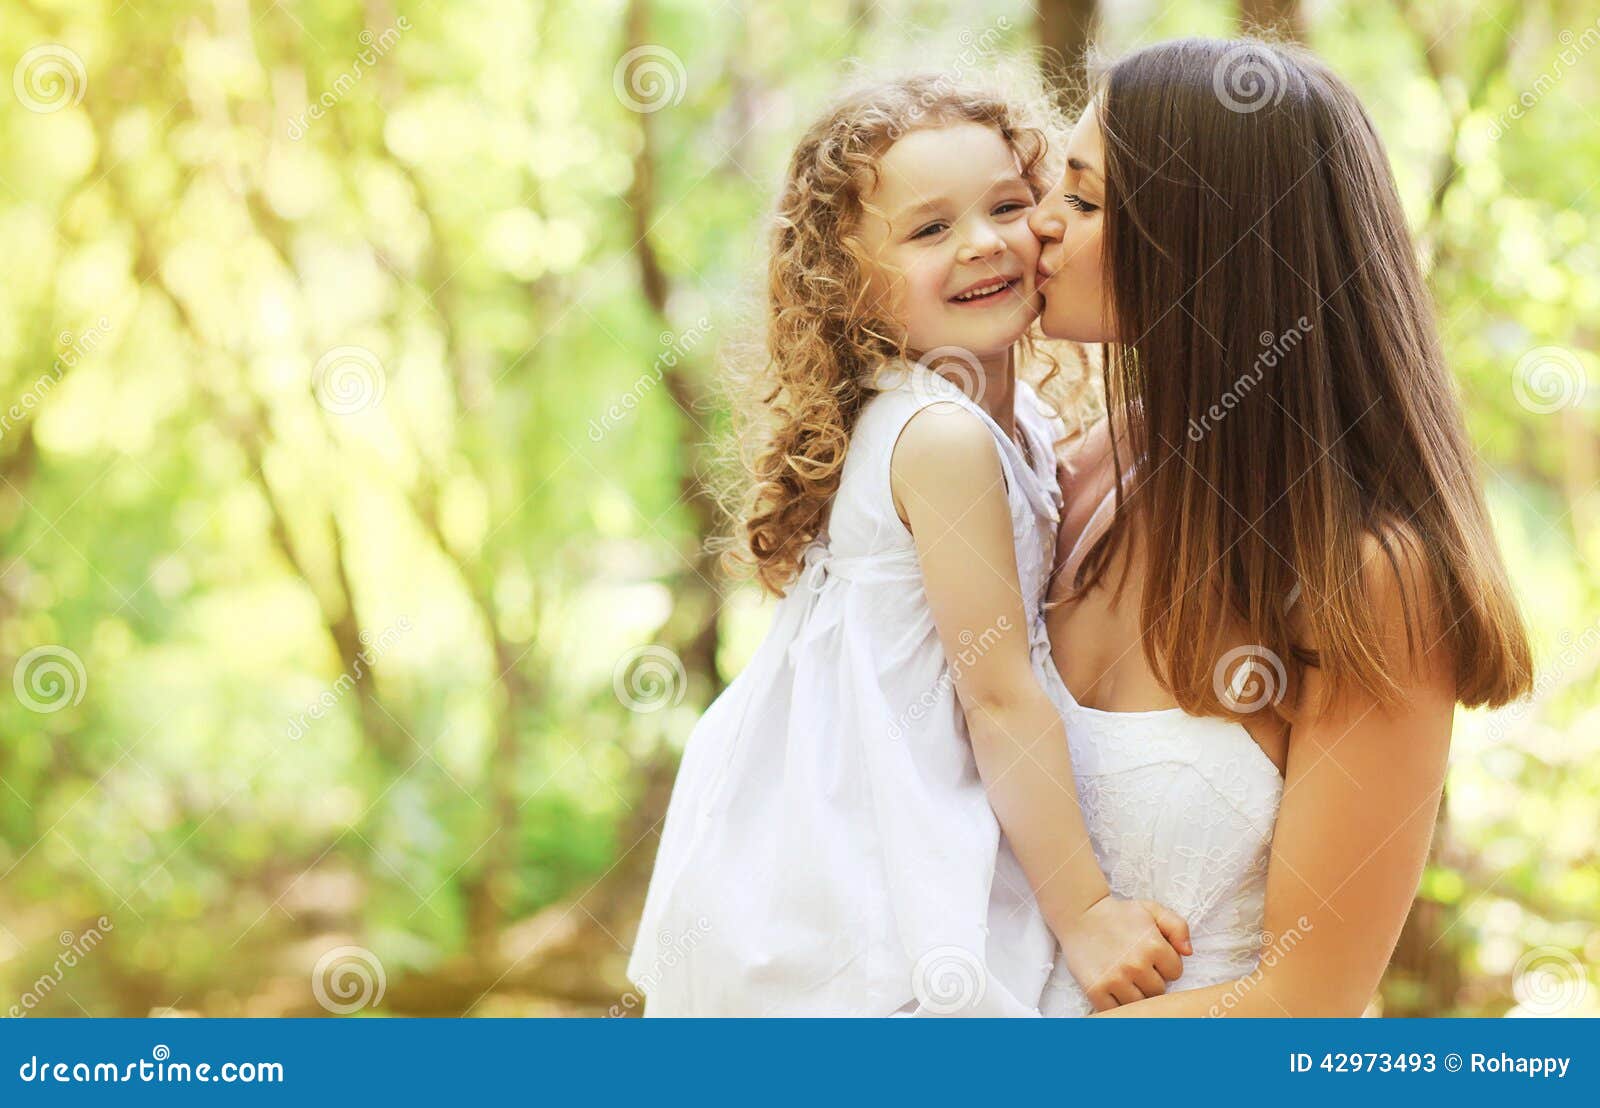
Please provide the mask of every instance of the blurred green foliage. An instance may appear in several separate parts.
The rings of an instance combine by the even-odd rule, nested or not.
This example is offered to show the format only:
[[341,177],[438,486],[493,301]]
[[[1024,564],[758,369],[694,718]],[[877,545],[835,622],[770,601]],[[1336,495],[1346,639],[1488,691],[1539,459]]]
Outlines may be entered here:
[[[7,0],[0,49],[12,80],[0,107],[0,664],[0,1014],[320,1014],[329,952],[358,946],[384,978],[367,1014],[602,1012],[615,1001],[675,751],[720,680],[738,671],[768,610],[718,577],[700,545],[715,518],[703,494],[724,420],[715,390],[716,350],[745,336],[759,296],[763,214],[797,132],[833,87],[863,65],[962,66],[974,47],[1026,65],[1039,60],[1038,16],[1029,4],[935,0],[588,4],[518,0],[124,4],[106,0]],[[1528,706],[1461,717],[1436,853],[1383,994],[1384,1011],[1478,1014],[1538,1008],[1539,961],[1599,962],[1600,556],[1600,335],[1600,33],[1592,6],[1560,0],[1492,4],[1331,0],[1307,6],[1310,42],[1357,86],[1380,124],[1426,261],[1499,528],[1540,651],[1540,694]],[[1207,0],[1103,5],[1099,40],[1110,53],[1175,33],[1233,33],[1236,6]]]

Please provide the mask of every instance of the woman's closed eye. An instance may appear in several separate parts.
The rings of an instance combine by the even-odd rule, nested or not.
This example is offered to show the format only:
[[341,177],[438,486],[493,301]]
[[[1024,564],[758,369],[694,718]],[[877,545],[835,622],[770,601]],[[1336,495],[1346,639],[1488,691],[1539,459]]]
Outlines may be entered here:
[[1099,206],[1085,201],[1080,195],[1068,192],[1064,194],[1064,199],[1069,206],[1081,214],[1088,214],[1099,210]]

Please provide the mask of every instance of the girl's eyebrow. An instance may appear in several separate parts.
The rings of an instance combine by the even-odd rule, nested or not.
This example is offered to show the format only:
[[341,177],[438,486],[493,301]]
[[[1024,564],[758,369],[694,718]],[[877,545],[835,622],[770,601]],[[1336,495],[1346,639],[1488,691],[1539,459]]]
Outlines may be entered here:
[[[954,202],[943,196],[923,200],[900,210],[893,218],[895,222],[908,220],[925,212],[936,211],[949,206]],[[1025,189],[1029,187],[1027,182],[1020,174],[1012,173],[997,178],[991,183],[985,193],[991,193],[1005,187],[1020,187]]]

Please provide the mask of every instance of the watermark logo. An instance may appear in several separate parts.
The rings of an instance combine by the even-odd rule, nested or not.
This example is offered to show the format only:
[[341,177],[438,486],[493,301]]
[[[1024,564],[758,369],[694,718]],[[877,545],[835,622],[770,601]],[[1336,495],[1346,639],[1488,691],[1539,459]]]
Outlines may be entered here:
[[1002,16],[977,35],[965,28],[956,36],[961,47],[948,70],[939,74],[931,84],[924,88],[906,119],[895,121],[886,132],[891,142],[897,141],[923,118],[931,107],[941,99],[957,91],[972,70],[989,68],[993,58],[1000,48],[1006,33],[1012,30],[1012,24],[1008,17]]
[[386,374],[378,357],[370,350],[357,346],[339,346],[330,350],[320,358],[313,369],[312,388],[318,402],[325,410],[338,415],[350,415],[381,403],[386,390]]
[[1265,972],[1275,966],[1295,948],[1314,927],[1307,916],[1301,915],[1293,925],[1277,936],[1265,930],[1261,933],[1259,941],[1263,951],[1254,970],[1234,983],[1208,1011],[1207,1015],[1214,1018],[1229,1014],[1241,1001],[1264,978]]
[[1577,354],[1569,349],[1555,346],[1542,346],[1529,351],[1517,362],[1512,375],[1513,392],[1520,406],[1535,414],[1549,414],[1565,408],[1581,405],[1585,400],[1587,389],[1586,372]]
[[1235,408],[1239,406],[1253,389],[1261,383],[1268,371],[1277,368],[1284,357],[1297,346],[1314,327],[1311,321],[1301,315],[1294,325],[1278,335],[1265,331],[1259,335],[1259,342],[1264,349],[1257,354],[1250,369],[1241,375],[1197,419],[1191,418],[1186,433],[1191,442],[1198,443]]
[[1231,649],[1218,660],[1213,672],[1213,690],[1218,699],[1229,711],[1239,714],[1251,714],[1265,707],[1280,704],[1286,692],[1287,675],[1284,663],[1273,651],[1263,646],[1252,644]]
[[1561,947],[1543,946],[1526,951],[1513,967],[1512,992],[1523,1013],[1535,1016],[1556,1016],[1582,1005],[1588,993],[1589,983],[1585,967],[1571,952]]
[[54,42],[34,47],[22,55],[13,70],[13,90],[23,108],[39,114],[49,114],[80,104],[87,89],[87,75],[81,57],[68,47]]
[[1273,51],[1254,44],[1245,43],[1228,50],[1218,61],[1213,70],[1213,90],[1225,107],[1236,113],[1249,114],[1278,103],[1286,91],[1288,75],[1283,63]]
[[1497,141],[1505,135],[1511,126],[1539,103],[1584,56],[1600,42],[1600,19],[1576,33],[1570,29],[1563,29],[1558,37],[1563,46],[1550,67],[1540,72],[1531,84],[1520,92],[1515,101],[1490,124],[1489,133],[1491,140]]
[[982,960],[965,948],[951,945],[933,948],[924,954],[914,966],[912,976],[913,993],[921,1006],[932,1014],[949,1015],[978,1004],[987,991],[987,974]]
[[642,404],[645,397],[662,381],[666,371],[675,368],[703,339],[712,326],[707,318],[701,316],[693,326],[678,335],[666,330],[658,337],[663,350],[655,359],[650,371],[640,376],[619,400],[609,405],[599,420],[590,419],[587,435],[593,443],[600,443],[607,434],[618,426]]
[[395,24],[376,34],[368,28],[361,31],[358,37],[361,46],[350,66],[336,77],[328,89],[299,116],[290,120],[286,133],[291,141],[299,141],[308,131],[311,124],[319,120],[346,97],[363,76],[397,45],[402,33],[413,29],[407,18],[401,15]]
[[86,692],[87,678],[85,667],[77,654],[65,646],[47,644],[30,650],[20,657],[13,670],[13,686],[15,694],[24,706],[37,713],[50,714],[80,704]]
[[0,439],[42,404],[45,399],[69,369],[73,368],[98,347],[110,328],[109,320],[102,315],[92,327],[77,335],[69,331],[61,332],[57,340],[64,349],[54,360],[49,371],[39,376],[17,401],[0,414]]
[[684,665],[676,654],[665,646],[649,645],[631,650],[619,659],[613,669],[613,689],[619,701],[632,712],[651,713],[680,704],[686,692],[687,677]]
[[301,739],[309,730],[308,720],[317,721],[327,715],[393,645],[402,633],[413,629],[408,617],[402,616],[397,622],[374,637],[370,630],[362,630],[359,636],[362,646],[346,672],[303,712],[289,719],[286,737],[293,742]]
[[333,948],[319,958],[311,973],[311,986],[313,994],[320,1005],[332,1014],[347,1015],[380,1003],[386,990],[386,976],[381,962],[375,953],[363,947],[348,945]]
[[892,742],[901,739],[912,725],[936,709],[954,689],[962,674],[990,651],[999,640],[1002,632],[1010,630],[1012,625],[1007,616],[998,617],[995,624],[975,634],[971,629],[962,629],[958,635],[959,649],[935,684],[920,695],[890,726],[888,737]]
[[1497,742],[1516,731],[1521,723],[1543,701],[1562,687],[1570,674],[1600,646],[1600,622],[1588,626],[1575,638],[1570,630],[1564,630],[1557,636],[1562,648],[1555,660],[1555,665],[1540,668],[1536,675],[1530,696],[1491,715],[1487,732],[1490,741]]
[[108,917],[101,915],[95,925],[88,928],[79,936],[69,930],[62,931],[58,937],[61,945],[67,948],[57,955],[49,972],[40,975],[9,1009],[8,1015],[12,1018],[21,1018],[38,1006],[65,978],[67,971],[77,966],[81,958],[85,957],[103,942],[105,934],[115,929]]
[[665,970],[676,966],[711,932],[711,923],[704,915],[697,918],[693,926],[677,937],[664,932],[660,933],[656,949],[656,958],[650,970],[634,982],[637,991],[630,989],[607,1011],[610,1017],[619,1017],[636,1008],[659,984]]
[[613,90],[618,100],[631,111],[647,114],[677,105],[684,97],[687,84],[686,70],[680,58],[672,51],[664,46],[649,44],[631,49],[620,58],[613,70]]

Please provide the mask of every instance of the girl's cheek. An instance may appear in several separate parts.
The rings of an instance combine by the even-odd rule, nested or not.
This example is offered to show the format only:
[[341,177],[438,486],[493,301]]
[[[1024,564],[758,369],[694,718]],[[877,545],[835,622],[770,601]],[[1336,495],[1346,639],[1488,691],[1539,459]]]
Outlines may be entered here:
[[1012,250],[1030,267],[1036,264],[1041,247],[1039,242],[1024,222],[1019,234],[1012,237]]
[[937,301],[942,303],[943,268],[937,263],[931,260],[920,265],[912,276],[918,299],[925,302]]

